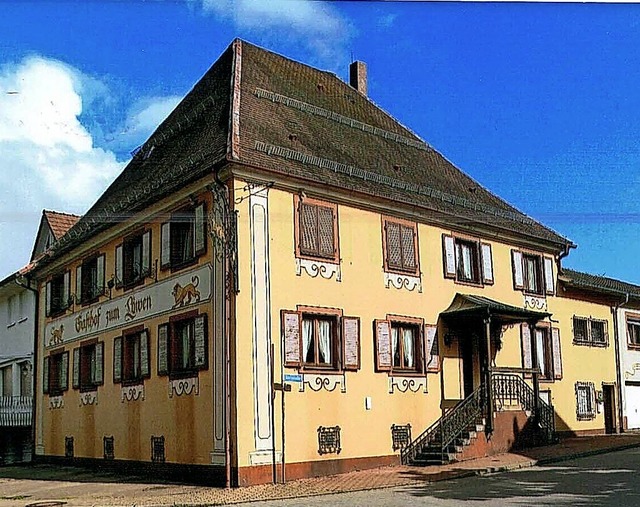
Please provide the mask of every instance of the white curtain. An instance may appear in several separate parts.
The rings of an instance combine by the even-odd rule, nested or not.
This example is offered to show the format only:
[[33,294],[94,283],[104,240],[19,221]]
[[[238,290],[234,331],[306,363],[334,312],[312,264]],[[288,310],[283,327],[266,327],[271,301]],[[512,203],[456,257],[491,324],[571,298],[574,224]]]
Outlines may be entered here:
[[472,279],[472,274],[471,270],[472,266],[472,255],[471,248],[467,245],[461,245],[462,261],[462,272],[465,279]]
[[544,345],[544,332],[538,329],[535,331],[536,335],[536,346],[538,362],[540,369],[542,377],[546,376],[545,348]]
[[329,321],[319,321],[319,356],[320,356],[317,362],[331,364],[331,326]]
[[526,264],[528,284],[528,289],[532,291],[537,291],[538,287],[537,287],[536,264],[534,260],[530,259],[526,259]]
[[392,327],[391,332],[392,330],[392,339],[393,361],[393,365],[398,367],[401,365],[400,360],[400,352],[398,336],[398,328]]
[[190,366],[191,348],[191,341],[190,336],[191,332],[191,326],[187,325],[183,327],[182,336],[182,364],[183,368],[187,368]]
[[303,322],[303,361],[309,363],[315,362],[313,346],[313,329],[314,321],[305,319]]
[[414,333],[413,329],[404,329],[403,332],[404,359],[404,367],[409,368],[414,368]]

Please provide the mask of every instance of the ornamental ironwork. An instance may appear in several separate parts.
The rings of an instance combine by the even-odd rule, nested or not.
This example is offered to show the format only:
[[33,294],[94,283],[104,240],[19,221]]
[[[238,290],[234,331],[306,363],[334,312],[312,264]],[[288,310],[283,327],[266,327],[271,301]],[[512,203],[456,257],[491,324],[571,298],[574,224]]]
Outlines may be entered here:
[[155,463],[165,463],[165,436],[151,436],[151,461]]
[[318,438],[318,452],[320,455],[334,453],[339,455],[341,451],[340,426],[325,427],[321,426],[317,428]]
[[395,425],[395,424],[391,426],[392,446],[393,450],[403,449],[409,445],[411,441],[411,424],[401,425]]

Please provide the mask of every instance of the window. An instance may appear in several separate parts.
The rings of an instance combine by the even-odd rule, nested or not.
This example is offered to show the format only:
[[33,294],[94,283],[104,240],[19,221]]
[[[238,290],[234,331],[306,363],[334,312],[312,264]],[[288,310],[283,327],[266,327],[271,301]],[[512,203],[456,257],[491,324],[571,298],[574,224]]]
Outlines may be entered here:
[[524,252],[516,250],[512,250],[512,264],[514,288],[529,294],[539,295],[554,294],[553,259],[549,257],[545,257],[538,254]]
[[417,224],[393,219],[383,218],[383,236],[384,258],[384,267],[385,271],[393,271],[416,275],[419,274],[417,239]]
[[158,374],[178,377],[193,376],[198,370],[207,369],[208,365],[207,356],[207,315],[190,313],[172,318],[169,323],[160,325],[158,331]]
[[52,352],[49,356],[45,358],[43,369],[43,392],[52,396],[58,396],[68,389],[68,375],[69,353],[64,351]]
[[478,284],[493,284],[493,275],[492,252],[491,245],[486,243],[482,243],[476,240],[456,237],[451,235],[443,234],[443,251],[444,273],[446,278],[450,278],[462,283]]
[[151,231],[146,231],[143,233],[136,234],[126,239],[123,244],[116,247],[116,286],[123,286],[129,288],[142,282],[145,278],[151,274]]
[[337,339],[336,334],[337,325],[335,317],[323,315],[313,315],[303,314],[302,323],[302,354],[304,366],[324,368],[334,368],[336,365],[336,343]]
[[[422,373],[426,371],[425,356],[426,358],[423,328],[424,324],[422,319],[410,317],[388,315],[385,320],[376,320],[374,324],[375,333],[376,371],[386,371],[397,374],[408,373]],[[433,339],[429,343],[433,346]]]
[[573,319],[574,344],[580,345],[599,346],[604,347],[608,346],[607,320],[598,320],[585,317],[574,316]]
[[[533,366],[532,346],[535,346],[540,374],[539,379],[549,381],[562,379],[562,364],[559,328],[551,327],[547,324],[541,323],[534,328],[535,332],[533,344],[531,338],[531,327],[526,323],[521,324],[521,345],[523,364],[523,368],[530,370]],[[531,377],[530,372],[525,375]]]
[[76,302],[86,304],[93,302],[101,295],[104,294],[105,280],[104,270],[105,262],[105,254],[86,259],[81,265],[76,268]]
[[296,197],[295,202],[296,218],[295,222],[296,244],[296,253],[298,257],[306,257],[333,262],[339,262],[338,245],[337,206],[310,199],[302,200]]
[[[161,268],[179,269],[195,262],[198,257],[206,252],[206,232],[205,209],[204,202],[192,207],[184,208],[174,213],[170,221],[161,225]],[[141,266],[145,253],[144,243],[141,247],[142,255]],[[144,267],[140,275],[144,274]],[[133,263],[133,250],[131,259]]]
[[33,396],[32,387],[32,379],[33,381],[31,363],[27,362],[19,363],[20,379],[20,396]]
[[83,391],[93,391],[97,389],[97,386],[103,384],[103,358],[104,342],[93,341],[83,344],[79,347],[74,349],[73,380],[73,388]]
[[628,345],[632,348],[640,348],[640,315],[627,315],[627,325]]
[[285,344],[285,366],[302,369],[317,370],[358,370],[360,366],[360,319],[356,317],[350,317],[342,316],[342,311],[338,309],[299,306],[297,311],[281,310],[283,340]]
[[420,332],[419,327],[413,324],[391,322],[391,328],[393,363],[393,369],[397,369],[416,370],[418,362],[416,357],[419,349],[419,342]]
[[70,272],[66,271],[55,276],[46,284],[46,316],[54,316],[63,312],[69,307],[70,297]]
[[576,402],[576,412],[578,420],[589,420],[594,419],[596,414],[595,407],[595,387],[593,383],[589,382],[578,382],[575,384]]
[[149,355],[148,332],[144,329],[143,331],[131,333],[124,336],[123,349],[123,379],[124,383],[138,383],[144,378],[148,377],[150,373],[149,362]]

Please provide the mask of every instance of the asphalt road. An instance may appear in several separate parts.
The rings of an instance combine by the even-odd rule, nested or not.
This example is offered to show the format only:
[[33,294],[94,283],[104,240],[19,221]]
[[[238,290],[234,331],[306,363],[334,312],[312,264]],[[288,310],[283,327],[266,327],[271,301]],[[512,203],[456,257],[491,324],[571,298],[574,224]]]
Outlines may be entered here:
[[462,505],[466,507],[523,506],[533,505],[538,506],[640,507],[640,449],[634,449],[610,453],[567,461],[543,467],[534,467],[506,473],[451,480],[428,485],[412,486],[389,489],[358,492],[299,499],[272,501],[240,505],[258,505],[262,507],[319,506],[361,506],[372,507],[411,506],[426,506],[449,507]]

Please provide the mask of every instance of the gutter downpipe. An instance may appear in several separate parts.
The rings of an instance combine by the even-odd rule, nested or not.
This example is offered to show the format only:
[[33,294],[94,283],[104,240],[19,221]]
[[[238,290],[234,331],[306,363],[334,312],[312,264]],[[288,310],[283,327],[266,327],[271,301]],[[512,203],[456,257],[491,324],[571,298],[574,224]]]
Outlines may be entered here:
[[611,311],[613,315],[614,328],[614,332],[616,367],[616,380],[618,391],[617,395],[619,401],[617,405],[618,417],[618,433],[624,433],[624,428],[623,395],[620,351],[621,347],[619,342],[620,338],[619,333],[618,310],[629,303],[630,296],[628,292],[623,295],[625,295],[625,300],[611,307]]
[[32,462],[34,462],[36,457],[36,395],[38,367],[38,339],[39,317],[39,297],[38,290],[31,287],[31,281],[27,276],[23,277],[27,280],[27,284],[21,283],[17,276],[15,280],[16,284],[32,292],[35,296],[33,343],[34,345],[32,370],[33,374],[32,391],[32,419],[31,428],[32,450]]

